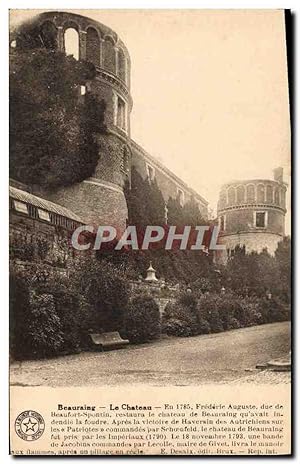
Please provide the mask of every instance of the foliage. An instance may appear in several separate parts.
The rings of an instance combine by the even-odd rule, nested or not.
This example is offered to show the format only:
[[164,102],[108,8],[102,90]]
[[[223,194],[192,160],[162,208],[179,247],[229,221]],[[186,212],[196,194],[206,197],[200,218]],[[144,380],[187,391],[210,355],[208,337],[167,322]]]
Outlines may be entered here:
[[29,287],[29,283],[24,276],[13,271],[10,276],[10,350],[12,355],[17,359],[36,357],[42,357],[57,354],[62,346],[63,342],[63,334],[60,319],[55,309],[55,305],[53,295],[46,293],[39,294]]
[[121,266],[117,267],[103,259],[96,260],[87,258],[81,260],[79,264],[75,268],[70,278],[73,286],[85,299],[90,306],[90,329],[109,331],[112,330],[119,330],[123,325],[124,312],[127,306],[129,299],[129,293],[126,270]]
[[270,300],[266,298],[259,298],[255,296],[249,296],[243,297],[231,292],[224,294],[207,292],[196,299],[196,294],[185,294],[180,296],[175,303],[169,303],[165,309],[163,317],[163,332],[171,335],[187,337],[198,334],[215,333],[265,323],[284,321],[290,318],[289,306],[285,304],[277,297]]
[[280,280],[280,275],[278,263],[276,257],[272,257],[265,249],[262,253],[253,252],[250,254],[246,254],[244,249],[237,247],[234,255],[228,262],[226,266],[222,271],[224,287],[230,289],[234,292],[240,295],[245,296],[249,295],[264,296],[271,291],[272,294],[278,294],[278,284]]
[[83,98],[79,98],[79,87],[89,78],[93,76],[94,70],[85,63],[76,61],[72,56],[66,56],[61,52],[44,48],[32,48],[26,47],[16,49],[11,55],[10,72],[10,175],[17,180],[30,184],[37,184],[47,188],[69,185],[82,180],[92,175],[96,166],[99,155],[94,132],[104,131],[104,117],[105,105],[94,96],[88,94]]
[[155,179],[149,183],[149,179],[144,179],[139,173],[133,165],[131,172],[131,188],[127,182],[125,189],[125,193],[128,209],[128,220],[129,224],[144,227],[148,225],[163,225],[165,222],[165,204],[164,199]]
[[278,264],[279,270],[279,276],[278,289],[281,295],[284,299],[284,301],[290,303],[291,299],[291,241],[290,237],[284,237],[282,241],[278,243],[277,251],[276,249],[275,253],[275,257]]
[[183,226],[187,225],[194,226],[204,225],[208,224],[203,220],[198,205],[193,197],[182,206],[180,202],[179,196],[175,199],[170,197],[167,204],[168,210],[168,223],[172,225]]
[[43,294],[36,294],[35,291],[31,292],[30,305],[30,318],[27,322],[27,337],[25,341],[25,352],[30,353],[35,357],[44,357],[58,353],[63,343],[63,333],[60,319],[56,312],[55,307],[54,299],[53,295],[45,293]]
[[160,317],[159,308],[155,301],[152,297],[145,295],[134,297],[128,306],[125,316],[125,332],[131,343],[144,343],[150,341],[159,337],[160,333]]
[[85,342],[85,335],[89,327],[90,320],[89,307],[83,297],[74,286],[70,285],[70,280],[63,276],[59,277],[56,275],[55,277],[49,276],[46,281],[43,281],[36,284],[35,287],[38,292],[44,292],[46,291],[52,295],[56,313],[60,320],[63,339],[60,349],[62,351],[71,353],[80,349]]
[[185,294],[181,294],[178,299],[174,302],[169,302],[166,307],[163,315],[162,326],[162,331],[167,334],[170,335],[180,336],[184,337],[196,335],[198,332],[198,324],[197,315],[195,314],[196,306],[196,301],[191,295]]

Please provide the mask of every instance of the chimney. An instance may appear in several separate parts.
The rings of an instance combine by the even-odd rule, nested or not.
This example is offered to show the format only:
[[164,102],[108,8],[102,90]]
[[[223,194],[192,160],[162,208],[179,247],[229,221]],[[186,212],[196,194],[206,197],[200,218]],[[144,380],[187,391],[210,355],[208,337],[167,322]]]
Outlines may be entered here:
[[282,167],[278,167],[273,170],[274,176],[274,180],[278,182],[283,183],[283,169]]

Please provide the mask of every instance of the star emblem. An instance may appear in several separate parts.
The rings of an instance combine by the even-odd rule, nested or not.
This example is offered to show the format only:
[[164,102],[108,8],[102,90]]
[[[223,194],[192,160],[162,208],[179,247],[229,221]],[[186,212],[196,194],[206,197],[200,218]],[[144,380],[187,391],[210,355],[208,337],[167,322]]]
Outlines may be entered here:
[[26,428],[26,432],[30,431],[30,430],[34,432],[35,432],[34,428],[37,424],[37,422],[32,422],[30,416],[27,421],[28,422],[23,422],[23,424]]

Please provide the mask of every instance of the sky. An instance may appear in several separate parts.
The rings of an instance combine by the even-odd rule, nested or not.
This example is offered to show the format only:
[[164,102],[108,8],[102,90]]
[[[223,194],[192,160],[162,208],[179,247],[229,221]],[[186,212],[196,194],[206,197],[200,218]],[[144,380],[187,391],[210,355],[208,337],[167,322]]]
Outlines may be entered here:
[[[216,212],[216,205],[221,185],[234,179],[272,178],[274,167],[284,166],[285,180],[289,183],[290,173],[290,130],[284,13],[279,10],[69,10],[92,18],[115,30],[128,49],[131,59],[131,94],[133,98],[133,109],[131,115],[131,135],[144,149],[157,158],[189,185],[208,200],[210,208]],[[11,10],[11,21],[13,25],[38,13],[32,10]],[[288,213],[287,218],[287,233],[290,229]]]

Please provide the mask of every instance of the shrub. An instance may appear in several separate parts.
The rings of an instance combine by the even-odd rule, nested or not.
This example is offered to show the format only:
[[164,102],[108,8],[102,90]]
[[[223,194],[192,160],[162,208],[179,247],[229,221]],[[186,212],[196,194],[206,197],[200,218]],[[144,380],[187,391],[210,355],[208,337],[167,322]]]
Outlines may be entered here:
[[206,293],[199,298],[197,307],[198,313],[198,321],[207,321],[210,327],[210,332],[215,333],[221,332],[224,330],[221,315],[220,317],[219,309],[222,305],[221,304],[221,296],[217,294]]
[[163,332],[167,334],[168,335],[182,337],[188,337],[193,335],[193,333],[191,328],[187,321],[178,319],[171,317],[171,318],[165,321],[163,325]]
[[53,295],[47,294],[41,294],[39,295],[32,291],[31,295],[30,308],[31,316],[26,328],[27,335],[24,348],[25,348],[25,352],[36,357],[42,357],[57,354],[63,344],[63,333],[60,319],[56,312],[55,307],[54,299]]
[[17,359],[22,358],[25,353],[24,346],[24,342],[27,336],[26,331],[27,324],[30,316],[30,300],[28,286],[24,278],[19,274],[11,270],[10,276],[9,291],[10,309],[9,307],[10,325],[10,352],[13,357]]
[[280,322],[290,320],[291,315],[290,312],[290,306],[282,301],[276,297],[270,299],[263,299],[261,302],[261,310],[263,321],[263,323]]
[[58,353],[63,343],[63,336],[60,318],[56,311],[53,296],[47,293],[37,294],[35,290],[30,290],[28,278],[21,274],[13,271],[10,277],[10,351],[12,356],[16,359],[20,359],[53,355]]
[[241,306],[242,310],[241,312],[241,316],[240,316],[242,320],[240,321],[243,327],[246,327],[255,325],[263,323],[262,315],[261,315],[259,302],[260,300],[256,297],[246,297],[242,299],[241,300]]
[[159,337],[160,333],[160,318],[159,307],[153,298],[146,295],[136,297],[130,302],[125,315],[125,333],[131,343],[144,343],[150,341]]
[[175,302],[169,302],[166,307],[164,312],[163,319],[163,324],[162,331],[168,335],[181,336],[192,336],[197,334],[198,330],[197,317],[195,313],[196,309],[196,301],[192,295],[188,294],[181,294]]
[[209,322],[205,319],[200,319],[198,322],[198,334],[207,334],[211,333],[211,328]]
[[96,260],[86,259],[85,261],[81,261],[79,266],[73,271],[75,271],[70,277],[72,282],[72,286],[85,298],[90,307],[90,328],[94,330],[102,330],[106,331],[119,330],[124,326],[124,315],[129,299],[129,291],[128,282],[125,270],[119,267],[113,265],[103,259]]
[[41,293],[46,292],[50,293],[53,297],[54,304],[56,313],[60,319],[63,336],[63,342],[60,349],[65,352],[71,353],[80,349],[85,339],[84,334],[88,329],[90,325],[90,317],[89,308],[83,296],[79,294],[78,290],[70,285],[68,280],[63,276],[56,275],[55,277],[48,277],[47,281],[36,284],[36,290]]

